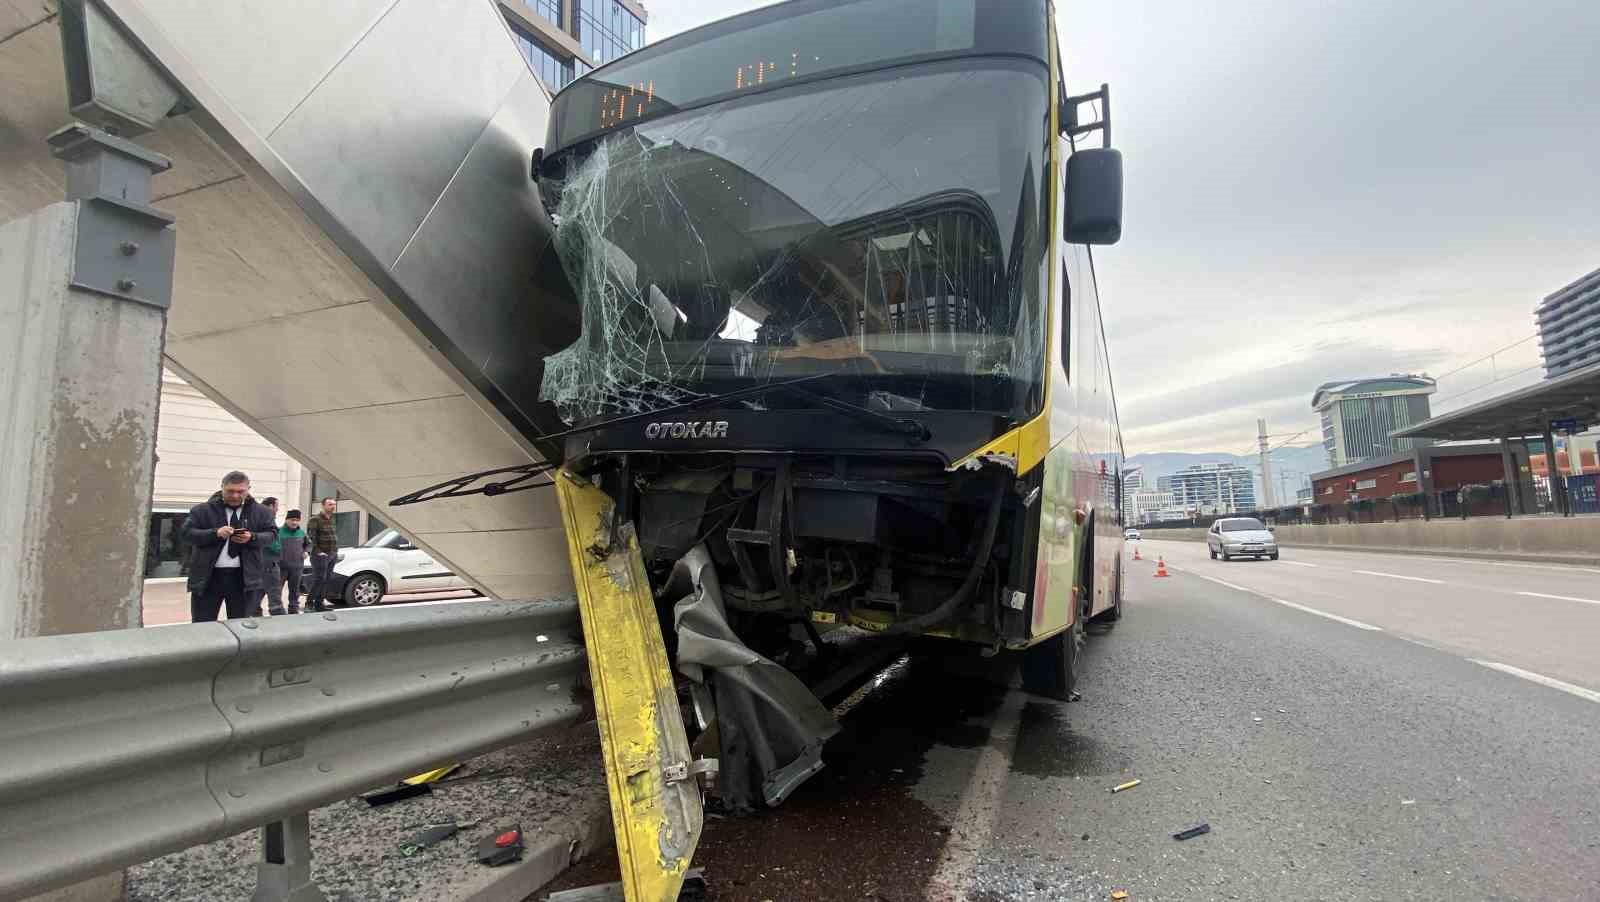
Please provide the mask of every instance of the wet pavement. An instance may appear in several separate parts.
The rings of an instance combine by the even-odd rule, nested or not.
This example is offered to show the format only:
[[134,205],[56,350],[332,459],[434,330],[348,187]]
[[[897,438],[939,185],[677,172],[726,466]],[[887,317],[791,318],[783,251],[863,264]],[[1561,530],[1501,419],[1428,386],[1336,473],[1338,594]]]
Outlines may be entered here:
[[[752,817],[710,817],[695,864],[705,869],[711,900],[1103,900],[1122,890],[1132,899],[1600,899],[1600,704],[1495,671],[1449,651],[1310,614],[1183,572],[1155,580],[1152,562],[1129,563],[1128,616],[1114,629],[1089,636],[1080,701],[1065,705],[1007,688],[1013,677],[1002,658],[977,667],[912,657],[892,665],[840,708],[844,729],[826,751],[827,768],[777,810]],[[603,853],[569,873],[554,889],[617,880],[613,856]],[[1203,821],[1212,832],[1180,843],[1170,835]],[[1113,795],[1111,787],[1137,777],[1141,785]]]

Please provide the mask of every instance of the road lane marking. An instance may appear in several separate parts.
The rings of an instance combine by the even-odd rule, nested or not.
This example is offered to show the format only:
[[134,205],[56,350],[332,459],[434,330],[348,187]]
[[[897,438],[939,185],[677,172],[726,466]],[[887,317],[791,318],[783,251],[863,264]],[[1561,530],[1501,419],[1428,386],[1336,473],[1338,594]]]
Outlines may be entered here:
[[1286,565],[1317,568],[1319,565],[1302,561],[1288,560],[1280,560],[1278,563]]
[[1525,591],[1520,591],[1515,594],[1523,596],[1583,603],[1600,605],[1600,600],[1594,599]]
[[1373,571],[1363,570],[1355,570],[1351,572],[1359,574],[1396,579],[1421,582],[1433,584],[1444,584],[1443,580]]
[[1512,675],[1544,686],[1562,691],[1595,703],[1600,703],[1600,693],[1593,690],[1502,663],[1476,659],[1471,659],[1476,663],[1488,668]]
[[994,833],[1002,808],[1001,801],[1010,773],[1025,695],[1020,690],[1009,690],[990,724],[988,741],[982,746],[949,824],[951,828],[935,872],[930,879],[930,888],[940,888],[953,898],[965,898],[964,890],[984,848]]
[[1183,570],[1192,575],[1237,591],[1256,596],[1271,602],[1367,631],[1384,632],[1383,628],[1275,597],[1262,592],[1189,570]]
[[[1315,545],[1287,546],[1308,553],[1357,556],[1362,555],[1411,561],[1463,564],[1510,568],[1536,569],[1570,573],[1600,573],[1600,568],[1566,563],[1548,563],[1494,560],[1486,558],[1461,558],[1430,554],[1411,554],[1369,549],[1354,550],[1322,547]],[[1187,540],[1148,538],[1144,540],[1167,544],[1200,544]]]
[[1382,632],[1383,628],[1356,620],[1344,617],[1285,600],[1266,596],[1262,596],[1275,603],[1351,626],[1362,630]]

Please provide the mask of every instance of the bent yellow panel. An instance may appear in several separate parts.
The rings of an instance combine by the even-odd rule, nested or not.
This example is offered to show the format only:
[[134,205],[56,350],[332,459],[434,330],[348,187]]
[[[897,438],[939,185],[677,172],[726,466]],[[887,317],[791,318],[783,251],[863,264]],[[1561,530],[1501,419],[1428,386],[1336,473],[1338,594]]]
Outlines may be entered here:
[[1006,456],[1016,461],[1018,475],[1026,474],[1043,461],[1049,449],[1050,435],[1048,408],[1047,412],[999,436],[961,458],[946,469],[954,471],[973,464],[982,458],[993,455]]
[[614,506],[610,498],[582,478],[563,470],[556,481],[581,613],[598,722],[601,734],[616,843],[627,902],[672,902],[677,899],[704,820],[699,786],[692,780],[666,782],[665,768],[690,762],[690,751],[655,608],[633,524],[621,524],[613,529]]

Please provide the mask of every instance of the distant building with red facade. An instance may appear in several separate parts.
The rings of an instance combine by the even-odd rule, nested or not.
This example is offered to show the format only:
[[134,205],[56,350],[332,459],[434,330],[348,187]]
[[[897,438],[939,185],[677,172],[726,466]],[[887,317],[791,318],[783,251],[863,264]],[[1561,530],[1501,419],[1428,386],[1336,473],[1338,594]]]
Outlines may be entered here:
[[[1454,490],[1469,484],[1488,484],[1505,478],[1500,443],[1480,443],[1425,446],[1362,461],[1310,475],[1313,488],[1311,504],[1347,503],[1353,496],[1363,499],[1387,498],[1396,495]],[[1515,464],[1526,468],[1526,459],[1515,456],[1518,449],[1512,448]]]

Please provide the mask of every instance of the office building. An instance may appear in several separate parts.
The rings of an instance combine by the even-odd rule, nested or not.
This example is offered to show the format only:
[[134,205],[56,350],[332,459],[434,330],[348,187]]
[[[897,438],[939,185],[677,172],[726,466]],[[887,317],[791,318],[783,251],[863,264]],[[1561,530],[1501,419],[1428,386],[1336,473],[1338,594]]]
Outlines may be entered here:
[[1144,488],[1144,470],[1143,465],[1132,465],[1123,471],[1122,480],[1122,507],[1123,523],[1132,525],[1139,522],[1136,516],[1135,496]]
[[510,26],[519,50],[552,93],[558,91],[574,79],[597,67],[644,46],[647,15],[643,6],[634,0],[497,0]]
[[1600,361],[1600,269],[1596,269],[1546,297],[1535,311],[1546,378],[1552,378]]
[[1430,418],[1429,396],[1436,391],[1435,380],[1425,376],[1395,374],[1386,377],[1328,382],[1317,387],[1311,405],[1321,418],[1323,441],[1330,468],[1338,468],[1370,458],[1405,451],[1431,443],[1430,439],[1390,439],[1392,431]]
[[1142,489],[1131,495],[1131,517],[1127,522],[1131,525],[1144,525],[1161,520],[1161,512],[1171,510],[1174,506],[1172,493],[1153,489]]
[[1197,514],[1221,514],[1255,510],[1257,506],[1253,474],[1250,469],[1231,463],[1208,463],[1192,465],[1158,480],[1158,489],[1171,494],[1173,507]]

